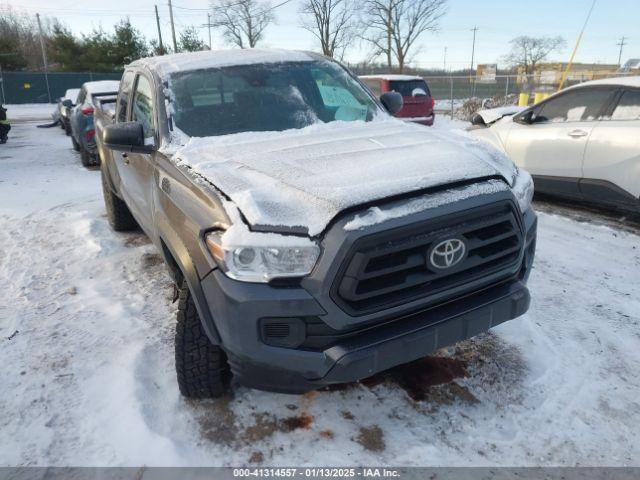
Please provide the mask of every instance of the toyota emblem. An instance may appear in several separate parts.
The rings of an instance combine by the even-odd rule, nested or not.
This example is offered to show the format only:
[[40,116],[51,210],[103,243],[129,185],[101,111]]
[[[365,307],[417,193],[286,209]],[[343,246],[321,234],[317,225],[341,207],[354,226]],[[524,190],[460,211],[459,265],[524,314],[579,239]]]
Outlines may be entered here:
[[466,256],[467,251],[466,242],[459,238],[451,238],[439,242],[431,249],[428,260],[431,267],[440,270],[449,269],[460,263]]

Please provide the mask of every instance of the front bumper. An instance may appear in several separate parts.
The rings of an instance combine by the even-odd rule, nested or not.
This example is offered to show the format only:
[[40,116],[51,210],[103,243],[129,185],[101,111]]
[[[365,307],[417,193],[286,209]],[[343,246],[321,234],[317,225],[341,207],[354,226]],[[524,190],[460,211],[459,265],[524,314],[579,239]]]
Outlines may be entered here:
[[[530,296],[523,280],[507,283],[434,308],[412,313],[376,328],[362,332],[321,351],[313,351],[274,347],[264,344],[260,338],[258,320],[265,315],[300,313],[303,304],[307,311],[317,308],[312,299],[293,298],[286,293],[279,299],[255,299],[248,302],[242,291],[224,290],[232,281],[217,271],[206,278],[204,289],[211,305],[217,305],[213,310],[214,317],[220,315],[225,303],[239,316],[225,323],[219,331],[235,377],[244,385],[252,388],[287,393],[302,393],[333,384],[357,381],[393,367],[419,359],[441,348],[469,338],[525,313],[530,305]],[[223,299],[215,294],[223,294]]]
[[[469,292],[428,305],[419,300],[365,316],[351,317],[331,301],[328,284],[322,278],[333,278],[333,272],[324,270],[321,262],[314,275],[293,288],[238,282],[227,277],[219,270],[213,270],[201,280],[204,294],[223,348],[227,353],[234,376],[243,384],[253,388],[290,393],[301,393],[332,384],[356,381],[395,366],[416,360],[445,346],[467,339],[527,312],[531,299],[526,284],[534,258],[537,222],[534,211],[530,210],[522,216],[524,243],[520,262],[512,276]],[[335,334],[330,342],[316,349],[305,345],[287,348],[266,344],[261,324],[266,319],[293,319],[300,320],[314,319],[327,325]],[[331,269],[342,254],[338,251],[328,251],[325,245],[326,268]],[[325,242],[335,235],[342,234],[340,223],[325,236]],[[350,243],[348,238],[338,243],[344,248]]]

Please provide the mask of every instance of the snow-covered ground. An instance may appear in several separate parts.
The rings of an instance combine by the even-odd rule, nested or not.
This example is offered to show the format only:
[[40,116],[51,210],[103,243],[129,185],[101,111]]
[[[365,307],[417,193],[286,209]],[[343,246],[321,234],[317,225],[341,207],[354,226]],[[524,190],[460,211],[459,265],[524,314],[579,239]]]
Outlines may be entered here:
[[7,110],[7,117],[12,123],[39,120],[49,120],[52,118],[52,114],[56,108],[56,104],[39,103],[37,104],[18,104],[16,105],[12,104],[4,105]]
[[[246,463],[297,465],[640,465],[640,236],[623,228],[617,229],[550,213],[540,213],[538,253],[530,284],[533,300],[529,313],[482,336],[371,381],[301,396],[264,393],[236,386],[230,396],[216,401],[185,401],[179,394],[174,375],[172,342],[175,307],[171,302],[172,288],[159,257],[142,233],[116,234],[108,228],[100,191],[99,170],[85,170],[61,129],[36,129],[35,123],[17,123],[7,144],[0,146],[0,414],[0,465],[241,465]],[[439,128],[457,126],[437,118]]]

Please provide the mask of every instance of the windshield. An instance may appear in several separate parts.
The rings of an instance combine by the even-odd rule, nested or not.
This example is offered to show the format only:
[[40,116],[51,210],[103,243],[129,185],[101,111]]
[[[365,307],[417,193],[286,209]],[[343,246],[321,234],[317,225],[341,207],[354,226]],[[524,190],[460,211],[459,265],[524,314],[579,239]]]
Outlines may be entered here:
[[188,135],[198,137],[217,136],[242,132],[279,131],[302,128],[318,122],[347,121],[371,121],[381,110],[369,94],[339,65],[326,61],[247,65],[176,73],[172,75],[170,84],[173,94],[173,120],[179,129]]

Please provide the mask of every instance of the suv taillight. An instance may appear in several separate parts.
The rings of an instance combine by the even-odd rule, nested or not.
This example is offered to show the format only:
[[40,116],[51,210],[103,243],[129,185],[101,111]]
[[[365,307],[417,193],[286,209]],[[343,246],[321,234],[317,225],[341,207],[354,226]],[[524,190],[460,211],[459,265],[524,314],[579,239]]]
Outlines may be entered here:
[[93,107],[89,106],[88,107],[84,107],[81,109],[81,113],[84,115],[90,115],[94,113],[94,111]]

